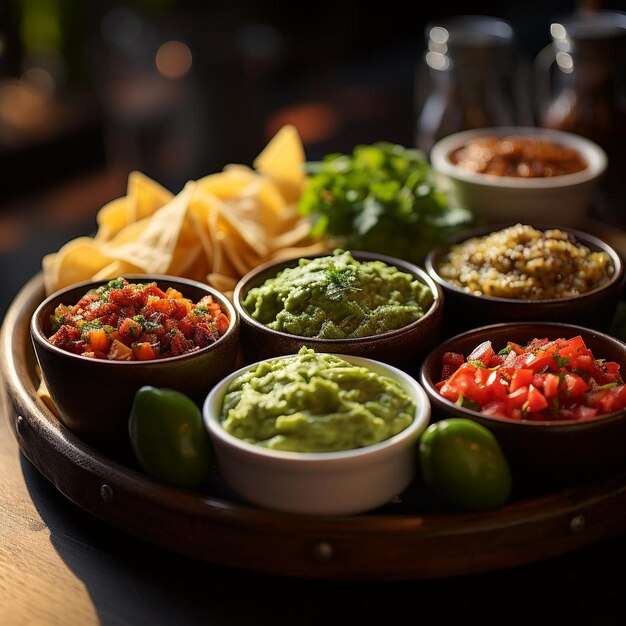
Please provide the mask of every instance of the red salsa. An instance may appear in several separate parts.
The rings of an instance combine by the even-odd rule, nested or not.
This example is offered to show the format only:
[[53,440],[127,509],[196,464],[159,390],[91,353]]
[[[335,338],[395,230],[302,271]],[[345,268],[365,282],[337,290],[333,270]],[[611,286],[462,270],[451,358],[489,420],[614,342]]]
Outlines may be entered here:
[[442,396],[459,405],[489,416],[519,420],[587,420],[626,407],[626,388],[620,374],[620,365],[616,362],[596,358],[579,335],[569,339],[561,338],[551,341],[546,338],[536,338],[526,345],[510,342],[496,354],[490,341],[481,342],[467,357],[458,353],[446,352],[442,359],[441,379],[436,386]]
[[148,360],[182,355],[198,350],[213,343],[226,332],[230,322],[220,305],[208,294],[195,304],[176,289],[161,290],[155,282],[133,284],[121,277],[85,294],[75,305],[59,305],[51,317],[52,334],[48,339],[53,345],[73,353],[88,357],[115,360]]

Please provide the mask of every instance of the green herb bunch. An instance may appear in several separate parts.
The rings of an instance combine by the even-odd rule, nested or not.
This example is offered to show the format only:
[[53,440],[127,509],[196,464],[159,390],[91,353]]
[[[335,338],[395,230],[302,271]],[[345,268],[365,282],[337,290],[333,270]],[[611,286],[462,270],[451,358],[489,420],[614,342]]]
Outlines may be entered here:
[[423,152],[387,142],[356,146],[352,154],[329,154],[320,162],[307,164],[311,175],[299,202],[300,214],[312,217],[312,235],[326,238],[333,245],[348,249],[372,251],[405,259],[421,265],[428,251],[451,235],[473,223],[473,214],[462,207],[452,207],[447,196],[436,184],[429,164]]

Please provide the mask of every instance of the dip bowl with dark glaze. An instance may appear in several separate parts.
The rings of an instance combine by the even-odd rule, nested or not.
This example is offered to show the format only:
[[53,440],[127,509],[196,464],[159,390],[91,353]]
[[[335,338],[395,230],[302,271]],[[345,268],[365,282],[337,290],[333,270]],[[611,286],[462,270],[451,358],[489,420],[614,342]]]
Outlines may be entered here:
[[432,421],[455,417],[468,418],[488,428],[498,440],[511,466],[514,488],[522,492],[535,493],[583,481],[626,469],[626,409],[616,411],[584,420],[541,421],[519,420],[484,415],[477,411],[460,406],[442,396],[435,386],[441,379],[443,355],[448,351],[462,354],[467,357],[475,347],[487,340],[491,341],[496,352],[510,341],[524,345],[536,338],[554,339],[581,336],[596,357],[618,362],[623,376],[626,371],[626,344],[601,332],[580,326],[558,323],[529,322],[496,324],[476,328],[450,338],[427,355],[420,368],[420,381],[430,398],[432,409]]
[[144,385],[175,389],[190,396],[199,406],[212,386],[235,369],[239,342],[239,316],[229,300],[214,288],[193,280],[162,275],[127,275],[126,279],[132,283],[147,283],[155,281],[160,289],[175,288],[195,303],[206,295],[212,295],[230,320],[229,328],[217,341],[203,348],[180,356],[166,357],[145,361],[119,361],[81,356],[57,347],[48,341],[51,331],[50,317],[59,304],[71,305],[77,303],[86,292],[106,284],[108,280],[78,283],[53,293],[39,305],[32,316],[30,329],[32,341],[43,380],[54,403],[60,420],[67,428],[88,444],[114,457],[129,456],[128,419],[135,392]]
[[[243,304],[249,291],[253,288],[261,285],[268,279],[274,277],[285,268],[298,266],[300,258],[267,263],[256,268],[243,277],[235,287],[233,301],[241,319],[242,342],[241,347],[245,360],[251,362],[282,355],[296,353],[304,345],[318,352],[335,353],[358,356],[378,360],[406,370],[414,367],[419,358],[427,353],[439,340],[443,317],[443,293],[440,286],[421,268],[408,262],[385,255],[353,250],[352,255],[357,262],[380,261],[414,277],[430,289],[434,297],[433,303],[422,317],[403,327],[375,335],[354,338],[328,339],[300,336],[269,328],[252,317]],[[328,256],[332,253],[321,253],[304,257],[308,259]]]
[[600,286],[579,295],[546,299],[506,298],[474,293],[452,283],[442,276],[440,267],[453,246],[475,237],[482,237],[514,225],[513,223],[484,226],[463,232],[446,243],[431,250],[424,262],[428,273],[444,292],[446,305],[444,312],[444,331],[447,336],[475,327],[501,322],[530,321],[562,322],[581,325],[605,331],[610,327],[623,291],[625,276],[623,259],[618,251],[600,238],[580,230],[567,227],[535,224],[534,228],[543,231],[555,228],[572,234],[576,241],[593,251],[601,251],[607,254],[615,270],[609,280]]
[[[584,137],[563,131],[537,127],[519,126],[475,129],[457,132],[441,139],[431,148],[430,159],[433,169],[447,182],[460,204],[471,210],[484,222],[518,221],[545,221],[547,215],[552,222],[580,228],[588,214],[592,197],[607,166],[607,154],[598,144]],[[542,158],[548,163],[551,155],[548,150],[537,153],[526,161],[512,150],[502,159],[508,162],[508,169],[490,168],[489,164],[494,159],[496,150],[485,150],[465,167],[456,161],[460,150],[478,140],[489,138],[501,139],[510,137],[545,142],[579,155],[582,169],[567,166],[562,169],[552,166],[542,167]],[[510,175],[513,170],[518,175]],[[558,164],[558,154],[555,159]]]

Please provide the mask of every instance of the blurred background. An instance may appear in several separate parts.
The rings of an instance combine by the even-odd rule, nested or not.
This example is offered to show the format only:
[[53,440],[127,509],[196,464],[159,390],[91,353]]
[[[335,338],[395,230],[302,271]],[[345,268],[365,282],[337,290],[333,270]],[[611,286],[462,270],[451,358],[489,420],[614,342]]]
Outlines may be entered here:
[[[594,216],[618,227],[626,227],[626,205],[619,181],[626,138],[625,56],[623,15],[604,12],[624,10],[624,1],[473,2],[467,14],[498,19],[464,21],[452,28],[448,20],[456,17],[450,1],[409,13],[383,5],[374,12],[356,3],[318,3],[297,7],[287,3],[144,0],[117,2],[98,0],[1,0],[0,11],[0,318],[18,289],[41,268],[41,258],[73,237],[95,231],[97,210],[109,200],[124,194],[129,171],[138,169],[176,193],[188,181],[219,170],[229,162],[249,164],[283,123],[296,124],[311,161],[333,151],[349,151],[357,144],[384,140],[428,150],[437,137],[464,128],[508,124],[537,124],[573,130],[597,140],[609,151],[611,176],[592,210]],[[565,18],[593,11],[608,16],[593,32],[562,26]],[[570,41],[579,38],[574,55]]]

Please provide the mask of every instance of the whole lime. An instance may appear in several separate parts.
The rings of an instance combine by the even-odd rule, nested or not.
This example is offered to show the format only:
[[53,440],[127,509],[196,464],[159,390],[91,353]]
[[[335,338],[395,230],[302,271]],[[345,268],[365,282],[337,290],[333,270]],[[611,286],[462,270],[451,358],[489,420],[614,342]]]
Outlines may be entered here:
[[419,462],[424,482],[431,492],[444,503],[455,508],[465,510],[486,510],[500,507],[509,499],[512,487],[511,472],[508,462],[497,440],[487,428],[467,418],[449,418],[431,424],[422,434],[419,445]]

